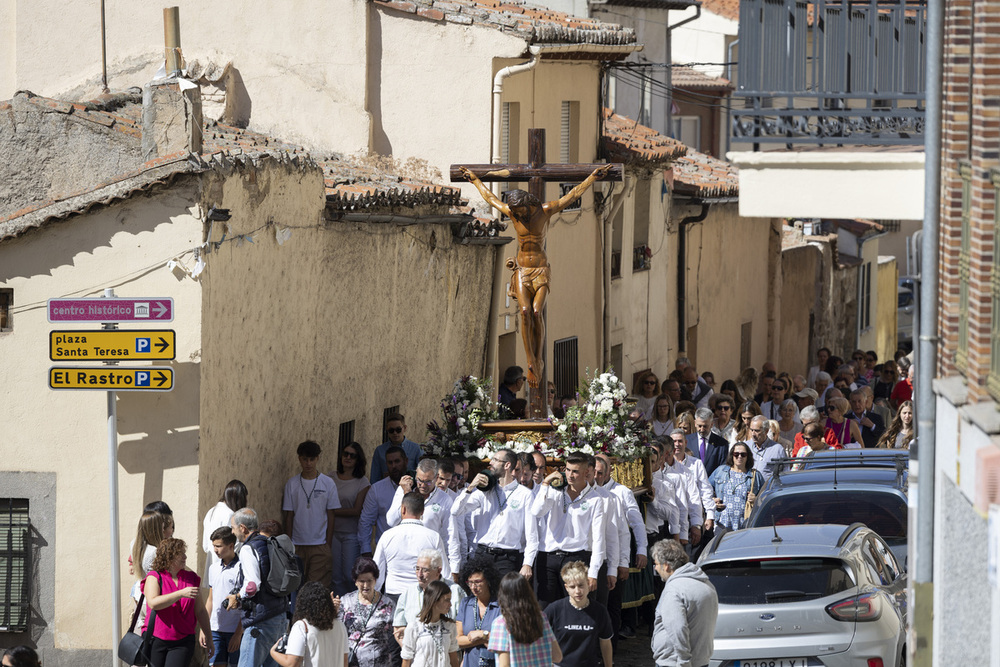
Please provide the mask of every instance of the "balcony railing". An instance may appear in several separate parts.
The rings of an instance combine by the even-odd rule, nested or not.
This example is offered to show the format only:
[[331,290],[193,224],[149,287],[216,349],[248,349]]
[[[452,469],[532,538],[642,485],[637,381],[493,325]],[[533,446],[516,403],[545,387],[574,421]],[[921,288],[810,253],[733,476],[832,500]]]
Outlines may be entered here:
[[927,0],[867,0],[820,0],[816,3],[797,0],[740,0],[738,87],[732,98],[732,139],[739,142],[831,145],[858,144],[923,144],[925,51]]

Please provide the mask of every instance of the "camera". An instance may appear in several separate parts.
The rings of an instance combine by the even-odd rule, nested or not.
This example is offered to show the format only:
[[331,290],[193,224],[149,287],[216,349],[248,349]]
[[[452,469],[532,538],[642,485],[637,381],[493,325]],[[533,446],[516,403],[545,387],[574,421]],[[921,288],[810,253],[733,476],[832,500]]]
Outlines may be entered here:
[[274,648],[275,651],[282,654],[285,654],[287,646],[288,637],[288,633],[284,633],[279,639],[277,643]]

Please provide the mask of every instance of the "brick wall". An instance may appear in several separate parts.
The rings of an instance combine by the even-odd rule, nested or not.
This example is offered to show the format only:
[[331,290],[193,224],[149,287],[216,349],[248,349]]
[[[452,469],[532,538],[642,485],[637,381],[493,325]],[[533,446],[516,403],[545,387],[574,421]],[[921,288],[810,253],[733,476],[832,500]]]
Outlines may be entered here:
[[958,371],[955,362],[955,352],[958,346],[959,294],[958,264],[961,245],[962,183],[958,170],[959,160],[967,160],[971,166],[971,195],[970,204],[967,363],[966,374],[970,401],[987,400],[986,381],[990,369],[992,308],[990,286],[994,247],[995,213],[995,190],[991,178],[991,169],[1000,165],[1000,0],[949,0],[946,15],[944,55],[944,91],[942,153],[941,257],[940,261],[941,293],[940,325],[941,329],[940,371],[942,375],[951,375]]

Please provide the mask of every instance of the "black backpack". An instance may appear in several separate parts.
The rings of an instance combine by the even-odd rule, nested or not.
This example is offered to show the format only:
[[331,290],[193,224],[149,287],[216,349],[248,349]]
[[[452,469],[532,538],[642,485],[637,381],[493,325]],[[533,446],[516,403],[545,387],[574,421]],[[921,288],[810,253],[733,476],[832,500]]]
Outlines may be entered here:
[[266,541],[270,567],[266,580],[262,582],[266,591],[275,596],[282,597],[287,596],[299,589],[302,579],[302,572],[299,566],[299,561],[295,555],[294,545],[286,534],[275,537],[266,537]]

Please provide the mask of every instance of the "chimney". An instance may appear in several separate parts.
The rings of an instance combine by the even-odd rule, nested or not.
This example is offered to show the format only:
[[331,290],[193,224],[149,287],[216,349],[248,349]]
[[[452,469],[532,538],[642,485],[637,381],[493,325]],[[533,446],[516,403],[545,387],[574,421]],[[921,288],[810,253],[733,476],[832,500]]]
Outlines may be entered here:
[[178,7],[164,8],[165,62],[166,78],[155,80],[145,85],[143,90],[142,135],[141,150],[146,161],[181,151],[192,153],[200,153],[202,149],[202,133],[203,123],[200,86],[182,77],[182,63]]

